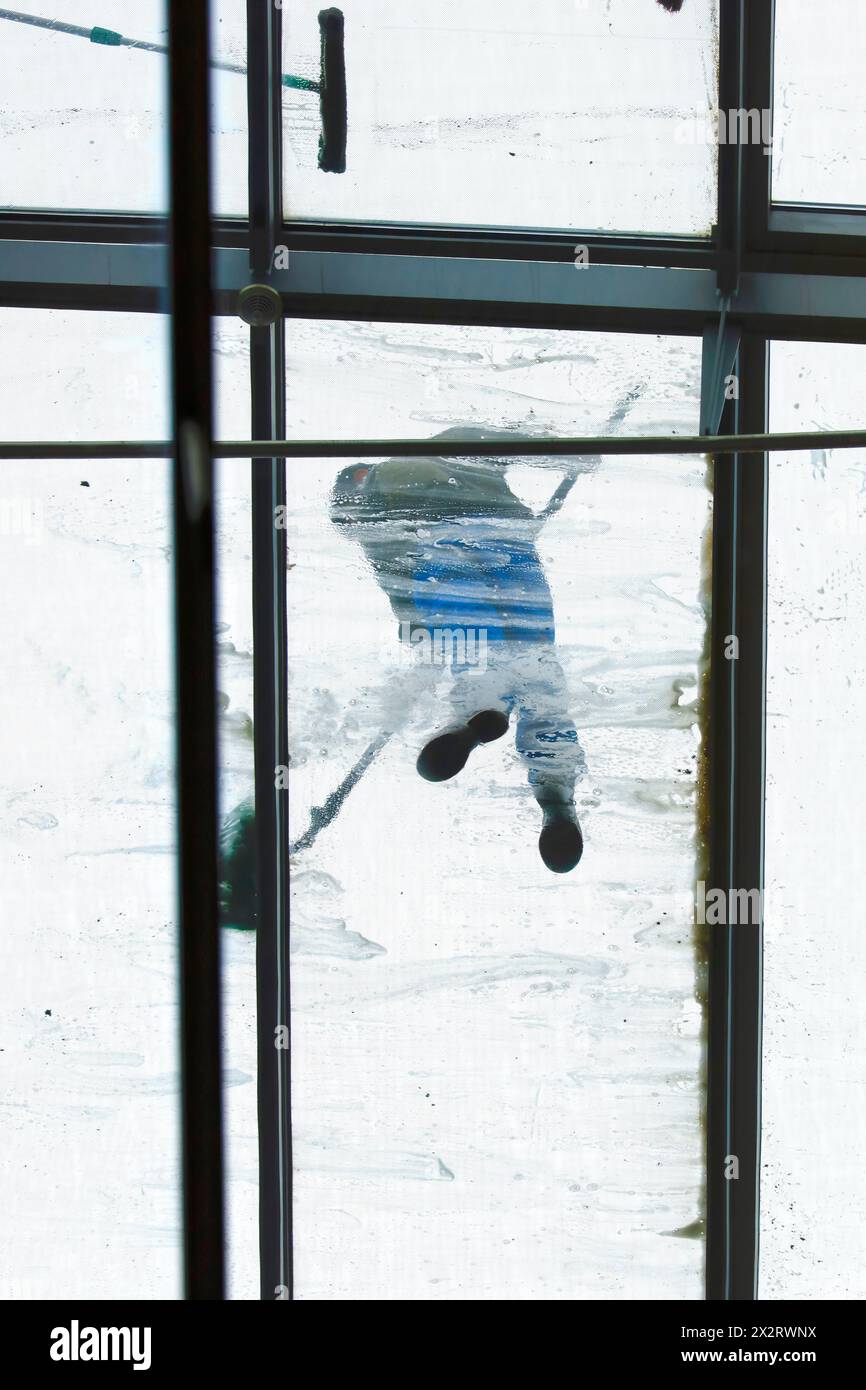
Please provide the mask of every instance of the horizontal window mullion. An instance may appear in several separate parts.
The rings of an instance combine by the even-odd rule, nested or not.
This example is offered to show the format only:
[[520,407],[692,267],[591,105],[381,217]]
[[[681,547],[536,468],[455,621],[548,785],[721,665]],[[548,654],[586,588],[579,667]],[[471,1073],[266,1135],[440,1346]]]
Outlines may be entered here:
[[[816,449],[866,449],[866,430],[706,435],[543,437],[511,437],[491,439],[408,439],[382,438],[213,441],[211,455],[220,458],[343,458],[396,456],[411,457],[480,457],[489,458],[675,455],[812,451]],[[0,459],[28,459],[165,458],[173,448],[168,441],[0,441]]]

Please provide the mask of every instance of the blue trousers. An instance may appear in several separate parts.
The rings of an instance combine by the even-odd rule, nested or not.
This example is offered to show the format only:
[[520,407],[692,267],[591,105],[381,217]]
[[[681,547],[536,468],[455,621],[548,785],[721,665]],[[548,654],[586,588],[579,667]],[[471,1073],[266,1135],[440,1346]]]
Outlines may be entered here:
[[576,780],[586,772],[585,758],[570,713],[567,685],[556,652],[552,598],[535,545],[488,523],[469,522],[458,529],[438,527],[417,556],[411,583],[411,604],[401,607],[401,637],[417,647],[419,659],[435,668],[447,665],[453,677],[451,703],[454,721],[461,723],[484,708],[516,714],[516,746],[528,769],[528,780],[539,804],[572,800]]

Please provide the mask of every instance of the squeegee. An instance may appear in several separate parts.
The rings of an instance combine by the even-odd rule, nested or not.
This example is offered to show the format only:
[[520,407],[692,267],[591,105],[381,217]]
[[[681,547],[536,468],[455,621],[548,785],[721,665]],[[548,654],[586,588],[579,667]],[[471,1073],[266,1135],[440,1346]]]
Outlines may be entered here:
[[[344,18],[341,10],[330,8],[321,11],[318,16],[320,35],[320,81],[284,73],[280,81],[286,88],[319,93],[321,125],[318,153],[318,165],[322,171],[341,173],[345,171],[347,131],[347,102],[344,47]],[[0,19],[24,24],[85,39],[92,43],[108,47],[123,47],[167,55],[168,46],[127,37],[114,30],[98,26],[89,28],[2,8],[0,12]],[[246,75],[247,69],[242,65],[211,58],[210,66],[225,71]]]

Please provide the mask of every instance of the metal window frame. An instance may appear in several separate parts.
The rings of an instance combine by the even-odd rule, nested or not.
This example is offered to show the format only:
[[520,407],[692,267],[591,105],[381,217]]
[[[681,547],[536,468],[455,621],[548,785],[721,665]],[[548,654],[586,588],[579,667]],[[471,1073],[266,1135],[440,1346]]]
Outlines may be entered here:
[[[289,928],[289,838],[287,792],[276,789],[275,768],[288,766],[288,677],[287,550],[285,529],[275,527],[275,508],[286,503],[286,459],[271,457],[251,460],[253,565],[255,826],[257,901],[256,933],[260,1295],[263,1300],[293,1298],[292,1194],[291,1049],[275,1045],[281,1028],[290,1039],[291,1011]],[[278,6],[247,0],[250,221],[248,275],[254,282],[269,278],[281,212],[281,59],[282,11]],[[270,327],[250,327],[251,427],[254,436],[277,439],[285,436],[285,326],[282,320]]]
[[[724,892],[726,903],[739,888],[757,888],[763,904],[766,695],[768,456],[716,455],[714,462],[709,761],[709,885]],[[758,1294],[763,924],[762,913],[757,924],[713,926],[708,933],[707,1177],[706,1202],[706,1297],[718,1301],[756,1300]],[[736,371],[741,382],[750,383],[738,401],[727,403],[723,419],[731,429],[768,429],[768,341],[748,334],[740,342]],[[739,1167],[733,1181],[728,1162],[735,1157]],[[736,638],[736,659],[730,659],[730,638]]]
[[[250,217],[210,220],[212,312],[234,315],[238,290],[254,276],[280,290],[286,316],[581,329],[704,336],[701,431],[766,433],[768,340],[866,342],[866,212],[854,209],[772,205],[769,159],[759,147],[720,147],[718,221],[707,239],[567,231],[284,220],[281,207],[280,114],[280,10],[268,0],[248,0],[250,152]],[[262,1298],[291,1296],[291,1170],[290,1075],[274,1056],[273,1025],[289,1021],[287,827],[284,805],[274,794],[272,768],[286,760],[287,629],[284,534],[272,526],[273,509],[285,496],[285,458],[266,457],[252,463],[256,797],[260,907],[257,958],[259,1029],[260,1227]],[[763,888],[767,454],[717,457],[715,469],[711,702],[710,886]],[[761,929],[745,937],[730,927],[712,935],[708,1009],[707,1298],[750,1299],[757,1297],[761,978]],[[166,217],[22,210],[0,213],[0,305],[165,313],[169,275]],[[200,635],[212,630],[212,559],[208,550],[209,509],[192,524],[183,487],[184,454],[177,444],[176,475],[178,683],[200,718],[196,769],[184,753],[194,735],[191,718],[181,718],[181,775],[211,789],[216,775],[208,722],[212,717],[212,647]],[[189,1297],[222,1297],[221,1123],[212,1065],[184,1024],[184,1107],[192,1106],[197,1077],[210,1076],[210,1100],[196,1120],[187,1109],[186,1225]],[[200,1019],[212,1046],[219,1027],[213,882],[193,906],[188,889],[210,875],[211,807],[209,790],[204,841],[182,821],[181,857],[185,1019]],[[719,107],[772,108],[774,0],[720,0]],[[284,329],[251,329],[252,438],[278,440],[285,436]],[[198,305],[174,282],[175,344],[202,342],[201,293],[208,275],[200,181],[194,194],[173,178],[175,255],[194,244],[199,254]],[[170,0],[174,53],[184,11],[197,41],[171,69],[200,103],[207,0]],[[719,362],[736,351],[741,394],[720,416]],[[172,131],[181,166],[190,170],[191,132],[184,134],[175,103]],[[195,373],[176,356],[176,419]],[[720,1176],[726,1154],[740,1157],[740,1181],[733,1187]],[[725,662],[720,644],[728,634],[740,638],[741,661]],[[195,410],[206,439],[207,386],[200,376]],[[272,271],[273,249],[278,242],[290,248],[290,269]],[[589,247],[590,266],[574,268],[574,246]],[[184,555],[198,554],[197,569],[190,575]]]
[[214,532],[214,487],[212,445],[212,380],[209,267],[200,249],[209,225],[209,44],[207,0],[188,0],[170,7],[169,97],[171,129],[171,284],[172,332],[174,581],[179,875],[181,1092],[185,1292],[189,1300],[224,1299],[224,1192],[222,1138],[221,984],[217,886],[217,781]]

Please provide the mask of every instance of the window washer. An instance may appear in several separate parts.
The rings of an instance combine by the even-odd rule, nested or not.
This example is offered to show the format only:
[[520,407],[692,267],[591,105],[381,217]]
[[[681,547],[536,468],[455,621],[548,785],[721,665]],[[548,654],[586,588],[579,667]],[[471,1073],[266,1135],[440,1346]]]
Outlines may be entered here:
[[[450,719],[425,745],[416,761],[419,774],[431,783],[448,780],[462,771],[474,747],[503,737],[513,714],[516,719],[516,746],[528,769],[528,780],[543,817],[538,849],[544,862],[553,872],[566,873],[578,864],[584,847],[574,805],[575,782],[585,771],[585,761],[571,717],[565,680],[556,653],[552,598],[535,543],[550,509],[536,516],[509,488],[502,460],[445,460],[433,456],[354,465],[341,470],[331,495],[331,519],[360,544],[397,617],[400,639],[414,643],[433,638],[426,650],[451,651]],[[484,637],[485,665],[471,658],[481,633]],[[471,439],[472,431],[452,429],[437,437]],[[424,668],[435,684],[440,672],[429,665]]]
[[[448,635],[451,654],[450,719],[428,740],[417,758],[418,773],[431,783],[448,780],[463,770],[474,748],[506,735],[512,714],[516,716],[516,746],[527,767],[530,787],[543,815],[538,849],[546,866],[555,873],[569,873],[580,861],[584,845],[574,805],[574,790],[587,767],[570,714],[565,680],[556,653],[552,597],[535,544],[543,525],[560,508],[580,475],[598,468],[599,458],[572,459],[546,507],[536,515],[508,486],[505,459],[445,459],[432,455],[421,458],[393,458],[374,465],[361,461],[340,471],[331,493],[331,520],[361,547],[398,620],[398,638],[413,647],[423,633],[428,649],[444,651],[447,643],[428,640]],[[256,926],[254,805],[247,799],[228,816],[221,832],[221,917],[228,926]],[[392,736],[394,728],[381,731],[321,806],[312,807],[308,828],[289,846],[292,855],[307,849],[340,812],[346,798]],[[438,667],[418,663],[406,684],[405,705],[426,685],[438,683]],[[607,425],[611,431],[621,425],[641,389],[635,387],[617,405]],[[458,427],[436,437],[465,440],[496,437],[496,431]],[[478,634],[483,635],[484,663],[476,661]]]

